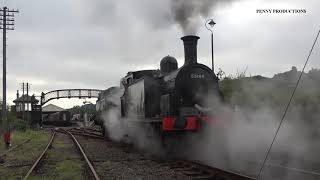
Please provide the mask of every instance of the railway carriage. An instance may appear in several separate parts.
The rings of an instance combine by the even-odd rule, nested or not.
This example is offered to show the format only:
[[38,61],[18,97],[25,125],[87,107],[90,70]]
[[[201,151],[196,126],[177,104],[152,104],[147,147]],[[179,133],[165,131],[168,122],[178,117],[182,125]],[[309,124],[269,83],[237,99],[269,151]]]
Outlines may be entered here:
[[52,114],[47,114],[43,116],[42,124],[45,125],[51,125],[66,126],[71,125],[71,116],[69,111],[58,111],[60,112],[50,113]]

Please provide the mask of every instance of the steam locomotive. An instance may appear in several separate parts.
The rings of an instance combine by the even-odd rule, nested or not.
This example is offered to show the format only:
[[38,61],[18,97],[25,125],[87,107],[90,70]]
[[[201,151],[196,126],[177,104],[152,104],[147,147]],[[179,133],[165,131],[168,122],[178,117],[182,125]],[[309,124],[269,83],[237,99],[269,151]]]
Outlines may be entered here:
[[177,61],[174,57],[168,56],[164,57],[160,63],[160,70],[145,70],[128,72],[126,76],[121,79],[119,87],[113,87],[101,92],[97,101],[96,106],[97,114],[96,123],[99,124],[106,130],[103,124],[106,117],[102,118],[103,113],[111,109],[118,109],[121,123],[138,123],[150,126],[159,133],[164,134],[176,133],[197,132],[207,125],[207,123],[213,122],[214,118],[210,112],[213,108],[214,101],[219,101],[223,98],[218,85],[218,79],[210,68],[197,62],[197,44],[199,37],[190,35],[181,38],[184,44],[185,61],[183,66],[179,68]]

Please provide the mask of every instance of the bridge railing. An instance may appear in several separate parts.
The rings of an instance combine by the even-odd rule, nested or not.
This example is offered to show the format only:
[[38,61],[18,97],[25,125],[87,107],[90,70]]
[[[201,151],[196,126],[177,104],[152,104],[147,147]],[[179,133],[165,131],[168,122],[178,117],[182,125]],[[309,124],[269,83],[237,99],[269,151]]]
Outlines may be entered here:
[[42,106],[46,103],[54,99],[67,98],[98,98],[98,96],[101,91],[102,90],[96,89],[61,89],[59,90],[54,90],[46,93],[42,93],[41,96],[41,106]]

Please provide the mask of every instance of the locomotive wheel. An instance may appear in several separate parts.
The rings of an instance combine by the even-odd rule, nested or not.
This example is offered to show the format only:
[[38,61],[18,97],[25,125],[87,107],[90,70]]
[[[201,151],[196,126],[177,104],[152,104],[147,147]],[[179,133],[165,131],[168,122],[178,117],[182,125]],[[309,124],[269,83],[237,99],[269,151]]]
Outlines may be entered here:
[[102,124],[101,129],[102,127],[102,134],[105,138],[105,132],[106,130],[104,126]]
[[183,151],[180,149],[184,149],[182,148],[180,143],[184,141],[183,140],[180,136],[175,134],[170,134],[172,135],[166,135],[162,137],[162,144],[164,148],[166,156],[170,158],[177,158],[181,157]]
[[103,137],[109,137],[109,134],[107,128],[103,125],[101,127],[102,129],[102,133]]
[[186,159],[190,158],[190,155],[192,155],[194,150],[195,146],[197,146],[197,139],[199,139],[199,134],[195,134],[188,132],[186,133],[185,133],[168,134],[162,137],[162,144],[164,148],[166,156],[169,158],[173,158]]

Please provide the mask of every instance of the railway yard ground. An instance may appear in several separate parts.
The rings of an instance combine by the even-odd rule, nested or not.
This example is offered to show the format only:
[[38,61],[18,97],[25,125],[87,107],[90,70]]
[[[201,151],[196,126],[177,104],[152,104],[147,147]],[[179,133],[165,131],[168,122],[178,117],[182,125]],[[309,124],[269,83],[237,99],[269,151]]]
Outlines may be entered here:
[[35,159],[39,156],[45,147],[50,137],[50,132],[42,130],[38,131],[27,130],[23,132],[16,131],[12,133],[12,147],[8,150],[6,149],[1,138],[0,145],[0,179],[17,179],[23,177],[32,164]]
[[[73,127],[71,128],[47,128],[39,130],[28,130],[21,132],[13,132],[12,139],[13,144],[9,150],[5,148],[3,142],[0,143],[0,180],[5,179],[91,179],[149,179],[151,180],[164,179],[168,180],[209,179],[229,180],[254,179],[254,178],[226,171],[194,162],[182,160],[164,158],[159,157],[138,149],[131,145],[125,143],[112,141],[105,138],[97,128],[87,128]],[[265,171],[266,172],[262,179],[286,179],[283,177],[298,177],[310,179],[317,179],[320,175],[310,172],[286,168],[267,164]]]
[[90,137],[81,136],[77,136],[77,138],[84,149],[86,151],[89,158],[95,167],[101,179],[182,179],[190,179],[190,178],[180,173],[176,172],[169,167],[155,161],[153,157],[141,153],[130,146],[110,141],[99,139],[93,139]]
[[[168,166],[152,160],[150,156],[142,154],[130,146],[106,140],[100,137],[98,132],[88,132],[84,135],[80,135],[80,130],[72,130],[76,138],[80,143],[98,174],[100,179],[188,179],[192,179],[181,173],[177,172],[173,170]],[[58,131],[53,139],[53,141],[41,161],[32,171],[27,179],[94,179],[91,174],[90,171],[75,144],[68,134]],[[24,178],[36,160],[45,149],[52,135],[51,131],[47,130],[33,131],[29,130],[25,132],[14,132],[12,141],[13,143],[12,149],[8,150],[4,148],[4,144],[1,144],[1,150],[0,179],[20,179]]]
[[[4,144],[1,144],[1,148],[0,179],[98,179],[166,179],[170,180],[207,179],[218,179],[215,177],[228,177],[222,179],[253,179],[248,177],[245,178],[223,172],[222,173],[217,169],[211,169],[207,167],[186,162],[180,162],[160,158],[139,150],[130,145],[105,139],[100,132],[92,129],[77,128],[55,129],[52,128],[35,131],[28,130],[24,132],[13,132],[13,146],[9,151],[3,148]],[[82,146],[79,148],[75,140]],[[72,139],[71,133],[76,138]],[[88,159],[89,163],[85,160]]]

